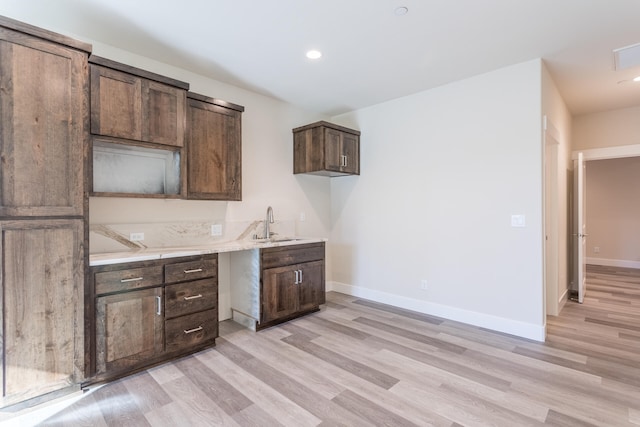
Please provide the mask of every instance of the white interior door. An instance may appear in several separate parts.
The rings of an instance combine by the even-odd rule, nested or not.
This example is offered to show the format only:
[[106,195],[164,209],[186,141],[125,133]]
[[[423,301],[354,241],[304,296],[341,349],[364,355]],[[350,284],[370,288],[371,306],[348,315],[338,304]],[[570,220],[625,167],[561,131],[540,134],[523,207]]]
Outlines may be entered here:
[[574,239],[575,243],[574,250],[575,267],[576,271],[574,275],[578,289],[578,302],[583,303],[586,290],[586,239],[587,235],[585,218],[586,214],[585,209],[586,205],[585,194],[585,167],[583,153],[578,153],[578,158],[575,165],[574,176],[574,196],[575,200],[574,207],[574,212],[575,216],[574,221],[575,226]]

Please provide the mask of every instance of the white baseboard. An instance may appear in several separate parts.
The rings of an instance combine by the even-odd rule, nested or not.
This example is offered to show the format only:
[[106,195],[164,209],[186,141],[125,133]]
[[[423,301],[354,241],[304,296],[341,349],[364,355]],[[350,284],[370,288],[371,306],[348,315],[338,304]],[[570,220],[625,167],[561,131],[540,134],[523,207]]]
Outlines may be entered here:
[[559,299],[558,304],[559,309],[558,312],[560,312],[567,302],[569,297],[569,288],[567,288],[562,294]]
[[546,325],[537,325],[477,312],[470,311],[458,308],[410,298],[333,281],[326,281],[326,291],[334,291],[414,311],[464,323],[542,342],[545,342]]
[[586,257],[586,263],[589,264],[605,266],[620,267],[629,268],[640,269],[640,261],[625,260],[609,259],[598,258]]

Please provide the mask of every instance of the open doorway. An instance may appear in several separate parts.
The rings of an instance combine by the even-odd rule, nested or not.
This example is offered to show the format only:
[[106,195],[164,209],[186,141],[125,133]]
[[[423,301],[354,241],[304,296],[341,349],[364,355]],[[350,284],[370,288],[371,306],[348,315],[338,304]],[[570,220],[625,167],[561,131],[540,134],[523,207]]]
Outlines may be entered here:
[[[588,229],[584,257],[584,264],[624,268],[640,269],[640,191],[637,183],[640,178],[640,145],[582,150],[587,172],[584,179],[586,186],[586,211],[585,216]],[[571,289],[576,291],[579,280],[577,273],[582,266],[577,265],[572,268]],[[578,246],[574,243],[571,247],[572,255],[577,252]],[[578,158],[578,152],[574,152],[573,159]],[[573,255],[570,259],[577,259]]]
[[571,244],[573,265],[572,266],[572,279],[570,285],[570,299],[578,302],[583,303],[586,290],[586,244],[588,234],[586,224],[586,165],[584,161],[584,156],[581,151],[575,161],[574,159],[573,180],[573,193],[571,215],[572,219],[570,231],[572,231],[570,240]]
[[640,157],[626,157],[589,161],[587,180],[587,223],[589,227],[589,233],[586,260],[587,264],[640,269],[640,185]]

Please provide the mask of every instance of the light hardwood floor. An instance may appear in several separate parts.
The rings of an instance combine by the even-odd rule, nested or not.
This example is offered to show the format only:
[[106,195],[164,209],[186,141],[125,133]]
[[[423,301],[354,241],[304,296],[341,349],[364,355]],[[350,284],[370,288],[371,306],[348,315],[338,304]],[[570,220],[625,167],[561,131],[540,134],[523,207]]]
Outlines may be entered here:
[[44,425],[69,426],[196,426],[200,425],[287,426],[345,425],[426,426],[526,426],[543,425],[566,426],[615,426],[640,425],[640,271],[589,266],[588,291],[584,305],[568,302],[559,317],[549,317],[547,343],[539,343],[331,292],[326,306],[318,313],[257,333],[236,327],[232,322],[223,322],[216,347],[91,390],[73,404],[45,421]]

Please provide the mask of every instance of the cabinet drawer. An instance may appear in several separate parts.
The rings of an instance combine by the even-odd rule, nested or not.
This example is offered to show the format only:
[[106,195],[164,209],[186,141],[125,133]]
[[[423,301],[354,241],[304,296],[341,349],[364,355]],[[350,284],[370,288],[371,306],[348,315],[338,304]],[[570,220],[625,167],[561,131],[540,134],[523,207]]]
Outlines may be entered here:
[[101,272],[95,273],[95,289],[96,295],[140,288],[163,284],[163,270],[161,265],[138,268],[130,268],[121,270]]
[[169,264],[165,265],[165,282],[168,283],[198,279],[206,277],[217,277],[217,255],[205,257],[199,260],[177,263]]
[[297,245],[262,249],[261,255],[262,268],[269,268],[289,265],[324,259],[325,255],[325,250],[324,243],[313,243],[311,244]]
[[183,349],[189,349],[214,340],[218,335],[218,316],[217,309],[214,309],[165,321],[166,345],[166,351],[170,352]]
[[175,317],[204,310],[217,308],[217,284],[214,278],[208,278],[200,280],[165,286],[165,317],[170,318]]

